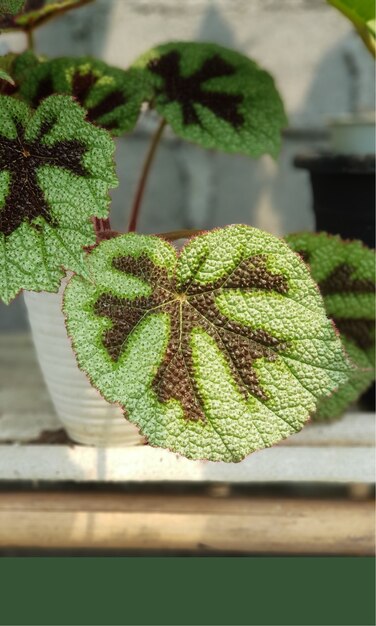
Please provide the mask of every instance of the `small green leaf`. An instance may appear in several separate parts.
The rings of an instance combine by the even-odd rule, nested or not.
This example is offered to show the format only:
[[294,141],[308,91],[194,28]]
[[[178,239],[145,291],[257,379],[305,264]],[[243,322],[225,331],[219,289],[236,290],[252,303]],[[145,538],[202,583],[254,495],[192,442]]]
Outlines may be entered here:
[[[19,9],[12,13],[15,17],[7,16],[0,16],[0,28],[10,30],[26,30],[33,29],[41,25],[47,21],[64,13],[72,9],[78,8],[94,0],[26,0],[26,2],[21,2],[13,0],[20,5]],[[12,0],[0,0],[0,2],[12,2]],[[20,12],[23,4],[25,4],[22,12]]]
[[0,298],[8,304],[20,289],[58,291],[64,268],[79,272],[85,272],[83,247],[95,244],[95,234],[91,219],[93,216],[107,218],[109,201],[108,190],[117,184],[113,161],[114,144],[108,133],[84,121],[85,111],[68,96],[52,96],[44,100],[34,114],[25,103],[8,96],[0,96]]
[[67,57],[44,62],[34,66],[22,80],[19,95],[35,107],[47,96],[55,93],[72,95],[87,111],[87,120],[107,129],[114,135],[119,135],[134,128],[140,112],[144,97],[141,72],[136,70],[130,70],[126,71],[109,66],[104,62],[89,58],[71,58]]
[[13,94],[16,90],[16,85],[13,74],[13,66],[17,55],[12,53],[8,53],[7,55],[0,57],[0,94],[9,95]]
[[16,84],[14,82],[14,81],[10,75],[4,70],[0,68],[0,81],[4,80],[5,81],[6,81],[12,85]]
[[3,84],[4,82],[7,83],[8,90],[14,87],[15,83],[12,77],[5,70],[0,67],[0,93],[4,93],[7,89]]
[[271,76],[254,62],[241,54],[214,44],[186,42],[165,44],[153,49],[141,57],[133,66],[147,70],[149,85],[146,97],[150,103],[169,123],[177,135],[208,148],[216,148],[231,152],[240,152],[255,157],[268,153],[275,157],[279,152],[281,141],[280,131],[287,123],[281,99]]
[[375,31],[375,21],[376,5],[374,0],[327,0],[329,4],[333,6],[347,17],[353,24],[367,47],[374,56],[376,54]]
[[373,250],[366,248],[360,241],[344,241],[338,236],[332,236],[325,233],[302,233],[304,234],[289,235],[286,239],[292,249],[300,253],[310,266],[312,276],[317,282],[323,296],[328,316],[334,321],[341,335],[344,347],[355,367],[348,381],[344,384],[329,398],[325,398],[320,404],[314,419],[326,419],[340,416],[351,403],[355,402],[374,380],[375,350],[375,255]]
[[374,0],[327,0],[329,4],[330,4],[336,8],[352,21],[355,26],[365,25],[375,19],[375,15],[376,9]]
[[25,0],[0,0],[0,17],[3,15],[14,15],[20,12],[24,4]]
[[267,447],[301,429],[321,398],[332,391],[347,378],[348,364],[331,322],[327,319],[321,297],[304,263],[279,239],[246,226],[232,226],[202,235],[189,241],[178,256],[172,246],[158,237],[128,234],[102,243],[87,256],[87,272],[91,278],[74,277],[66,288],[64,308],[68,329],[80,366],[107,400],[122,405],[129,420],[137,425],[152,445],[168,448],[193,459],[239,461],[251,452]]

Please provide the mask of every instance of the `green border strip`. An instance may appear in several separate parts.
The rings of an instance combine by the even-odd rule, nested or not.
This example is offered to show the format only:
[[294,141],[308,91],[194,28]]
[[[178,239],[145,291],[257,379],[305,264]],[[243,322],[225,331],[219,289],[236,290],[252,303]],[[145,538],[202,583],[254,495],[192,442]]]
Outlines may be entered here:
[[161,558],[137,557],[91,557],[37,558],[0,558],[0,623],[11,625],[131,625],[255,625],[368,625],[375,625],[375,579],[374,558],[370,557],[172,557]]

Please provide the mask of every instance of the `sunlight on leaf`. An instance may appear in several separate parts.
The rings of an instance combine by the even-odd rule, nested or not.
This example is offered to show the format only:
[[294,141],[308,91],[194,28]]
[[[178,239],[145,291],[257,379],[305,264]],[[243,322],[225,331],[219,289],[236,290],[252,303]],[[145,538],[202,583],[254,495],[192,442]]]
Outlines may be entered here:
[[80,277],[73,278],[66,289],[64,307],[68,328],[79,364],[106,399],[122,405],[129,420],[137,425],[152,445],[167,448],[191,458],[229,461],[239,461],[251,452],[267,447],[300,430],[316,407],[318,401],[347,379],[348,365],[332,324],[326,317],[321,297],[304,263],[280,239],[246,226],[230,226],[197,237],[189,241],[178,256],[172,245],[155,236],[128,234],[102,243],[87,256],[87,270],[92,282]]

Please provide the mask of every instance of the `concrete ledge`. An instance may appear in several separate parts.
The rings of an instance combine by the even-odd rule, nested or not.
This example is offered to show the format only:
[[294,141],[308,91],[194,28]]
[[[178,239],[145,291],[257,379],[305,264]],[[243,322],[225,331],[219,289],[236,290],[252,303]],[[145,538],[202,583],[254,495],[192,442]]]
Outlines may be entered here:
[[170,482],[194,482],[265,483],[299,482],[330,483],[373,483],[375,479],[375,449],[371,447],[327,447],[321,446],[300,447],[280,446],[254,453],[238,464],[191,461],[169,452],[145,446],[122,448],[97,448],[78,446],[52,445],[0,445],[0,481],[63,481],[86,482]]
[[275,447],[255,453],[240,463],[234,464],[189,461],[172,453],[146,446],[107,448],[96,448],[77,445],[29,444],[28,440],[37,439],[44,430],[56,431],[60,427],[36,363],[29,335],[9,335],[1,338],[0,379],[3,385],[0,391],[0,481],[28,481],[121,482],[189,482],[270,483],[293,482],[343,483],[373,483],[375,478],[375,416],[371,413],[364,413],[354,410],[339,420],[329,424],[309,424],[300,432]]

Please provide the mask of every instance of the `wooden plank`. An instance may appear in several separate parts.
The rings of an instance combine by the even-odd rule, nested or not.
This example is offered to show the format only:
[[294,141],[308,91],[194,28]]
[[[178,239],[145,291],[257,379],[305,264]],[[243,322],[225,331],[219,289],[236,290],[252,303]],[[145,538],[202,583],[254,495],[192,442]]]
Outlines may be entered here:
[[361,555],[374,554],[374,507],[372,501],[358,502],[347,500],[336,500],[239,497],[220,500],[202,496],[177,496],[94,493],[0,493],[0,548],[38,548],[163,550],[214,551],[278,554],[352,554]]
[[99,481],[108,482],[229,482],[233,483],[296,482],[341,483],[373,483],[375,479],[375,450],[370,447],[298,447],[294,448],[278,446],[252,454],[240,463],[231,464],[189,460],[167,451],[145,446],[122,448],[97,448],[81,446],[53,445],[0,445],[0,480],[27,480],[93,482]]

